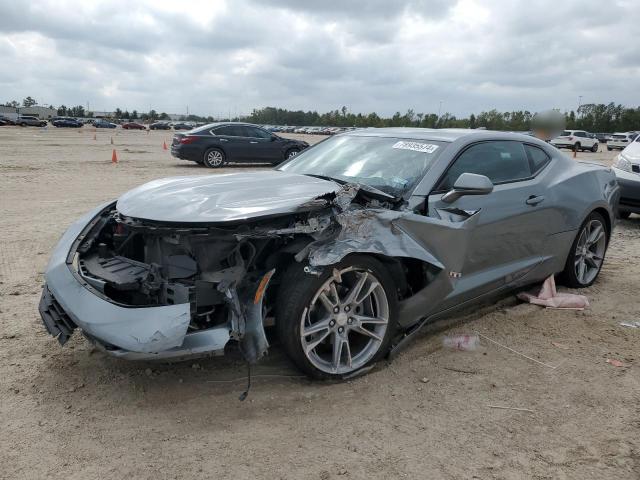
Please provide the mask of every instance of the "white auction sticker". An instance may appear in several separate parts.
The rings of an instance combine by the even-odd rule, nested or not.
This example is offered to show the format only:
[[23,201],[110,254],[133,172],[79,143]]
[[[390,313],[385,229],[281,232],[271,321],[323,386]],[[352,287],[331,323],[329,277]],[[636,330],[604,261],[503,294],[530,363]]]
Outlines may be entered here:
[[403,141],[399,141],[393,145],[392,148],[397,149],[402,149],[416,151],[426,153],[432,153],[436,151],[438,147],[438,145],[415,142]]

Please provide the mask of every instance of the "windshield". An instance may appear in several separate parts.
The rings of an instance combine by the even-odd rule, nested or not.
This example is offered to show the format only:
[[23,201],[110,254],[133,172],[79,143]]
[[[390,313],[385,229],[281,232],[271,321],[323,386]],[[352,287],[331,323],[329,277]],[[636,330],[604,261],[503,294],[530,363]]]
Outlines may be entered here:
[[415,186],[435,160],[444,146],[443,142],[394,138],[344,135],[332,137],[303,152],[281,166],[279,170],[300,174],[324,176],[347,182],[359,183],[370,186],[397,197],[401,196]]

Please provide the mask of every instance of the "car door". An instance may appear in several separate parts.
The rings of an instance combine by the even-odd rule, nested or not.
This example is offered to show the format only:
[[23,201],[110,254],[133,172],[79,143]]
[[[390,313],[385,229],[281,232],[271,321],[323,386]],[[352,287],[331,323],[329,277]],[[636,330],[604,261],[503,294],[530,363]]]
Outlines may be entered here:
[[[522,143],[517,141],[488,141],[473,144],[460,153],[440,180],[428,199],[429,216],[446,219],[450,211],[463,216],[476,216],[464,251],[458,253],[463,256],[461,271],[452,273],[459,276],[454,288],[446,298],[442,308],[446,308],[497,289],[523,276],[542,261],[546,242],[559,220],[551,198],[547,198],[546,185],[540,176],[536,175],[545,165],[534,166]],[[442,196],[453,187],[456,180],[463,173],[473,173],[487,176],[494,183],[494,189],[490,194],[479,196],[464,196],[451,203],[442,202]]]
[[271,133],[259,128],[251,126],[245,126],[244,128],[249,141],[249,154],[252,161],[256,162],[277,163],[283,159],[283,154],[281,146],[281,142],[278,142]]
[[224,125],[212,130],[214,146],[220,146],[225,152],[227,161],[234,162],[244,162],[249,160],[250,153],[248,146],[249,140],[243,126],[239,125]]

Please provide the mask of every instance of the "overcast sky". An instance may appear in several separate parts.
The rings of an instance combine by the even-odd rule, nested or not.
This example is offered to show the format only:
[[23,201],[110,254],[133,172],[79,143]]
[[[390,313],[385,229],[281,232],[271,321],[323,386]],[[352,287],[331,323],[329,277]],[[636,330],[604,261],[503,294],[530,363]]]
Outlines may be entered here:
[[347,106],[350,111],[389,115],[397,111],[438,112],[442,100],[442,110],[461,116],[493,108],[504,110],[576,109],[580,95],[583,103],[612,102],[640,106],[640,1],[534,0],[457,1],[439,0],[394,1],[390,0],[299,0],[81,1],[0,0],[0,102],[32,96],[45,104],[86,105],[88,101],[92,110],[132,109],[184,113],[188,105],[190,113],[209,115],[244,113],[263,106],[325,111]]

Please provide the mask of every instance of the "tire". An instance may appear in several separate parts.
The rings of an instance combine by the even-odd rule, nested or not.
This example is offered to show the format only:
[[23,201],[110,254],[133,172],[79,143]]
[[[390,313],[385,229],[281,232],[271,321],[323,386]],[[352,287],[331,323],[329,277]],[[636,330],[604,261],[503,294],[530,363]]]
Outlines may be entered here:
[[608,146],[607,147],[607,151],[612,151],[612,148]]
[[561,277],[566,286],[573,288],[584,288],[593,284],[597,277],[603,264],[608,242],[608,234],[607,225],[603,216],[596,212],[592,212],[585,220],[581,226],[572,245]]
[[296,148],[290,148],[292,149],[287,150],[285,154],[285,160],[287,160],[296,156],[300,151],[300,149]]
[[212,148],[205,151],[203,157],[202,164],[209,168],[218,168],[225,164],[225,155],[223,151],[217,148]]
[[631,213],[632,212],[626,211],[619,211],[618,209],[617,213],[617,217],[620,219],[627,219],[630,217]]
[[600,144],[596,143],[592,146],[591,151],[591,152],[596,153],[597,153],[599,149],[599,145]]
[[574,145],[573,151],[575,151],[576,152],[581,150],[581,144],[582,143],[578,142]]
[[[390,342],[394,335],[397,323],[398,307],[395,285],[387,269],[375,258],[363,255],[351,255],[336,265],[325,268],[319,276],[305,272],[303,264],[295,263],[283,274],[284,282],[278,292],[276,308],[276,326],[279,338],[286,353],[303,372],[315,379],[341,379],[373,364],[388,353]],[[305,328],[310,331],[312,326],[315,330],[302,337],[301,331]],[[349,304],[349,293],[356,296]],[[366,295],[361,297],[364,288]],[[360,291],[355,290],[360,284]]]

